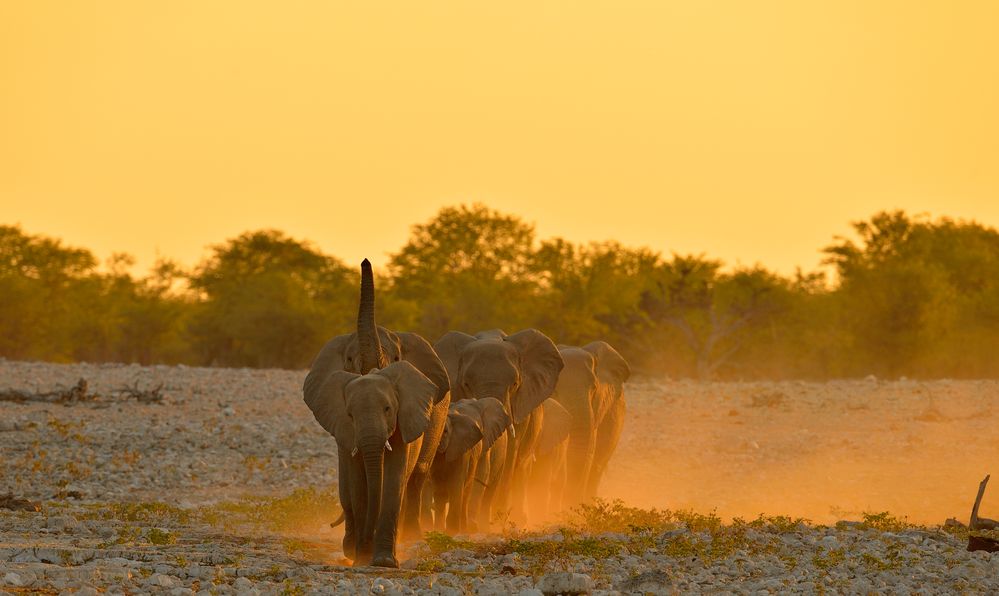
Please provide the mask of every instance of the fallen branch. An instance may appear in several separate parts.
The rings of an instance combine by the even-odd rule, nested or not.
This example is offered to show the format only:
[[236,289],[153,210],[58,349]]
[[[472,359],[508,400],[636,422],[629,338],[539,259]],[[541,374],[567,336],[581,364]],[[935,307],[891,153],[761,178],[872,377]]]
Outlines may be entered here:
[[31,500],[20,498],[15,498],[11,492],[5,495],[0,495],[0,509],[6,509],[16,511],[40,512],[41,508],[39,503],[30,501]]
[[[0,389],[0,401],[5,401],[21,403],[30,402],[56,403],[66,405],[72,405],[78,403],[97,403],[113,401],[97,393],[90,393],[87,379],[81,378],[72,388],[60,388],[53,391],[43,392],[39,391],[31,392],[14,389]],[[140,403],[147,404],[151,403],[162,404],[164,400],[164,394],[162,393],[163,383],[151,388],[141,389],[137,380],[132,386],[126,385],[116,391],[116,395],[129,399],[134,399]]]
[[[979,510],[990,475],[987,475],[980,484],[970,517],[969,524],[969,529],[972,533],[977,530],[993,530],[999,527],[999,522],[986,518],[979,517]],[[976,551],[999,552],[999,540],[986,536],[978,536],[970,534],[968,540],[967,551]]]
[[999,522],[991,519],[979,517],[978,513],[990,475],[987,475],[980,484],[979,488],[970,518],[969,528],[972,530],[989,530],[999,528]]
[[74,386],[68,389],[63,388],[48,392],[37,392],[33,393],[12,389],[0,390],[0,401],[24,402],[31,401],[66,404],[95,401],[99,396],[95,394],[88,393],[88,383],[85,378],[80,378]]
[[162,382],[154,388],[150,389],[140,389],[137,381],[131,386],[124,386],[117,392],[130,398],[134,398],[140,403],[155,403],[162,404],[164,397],[161,391],[164,385]]

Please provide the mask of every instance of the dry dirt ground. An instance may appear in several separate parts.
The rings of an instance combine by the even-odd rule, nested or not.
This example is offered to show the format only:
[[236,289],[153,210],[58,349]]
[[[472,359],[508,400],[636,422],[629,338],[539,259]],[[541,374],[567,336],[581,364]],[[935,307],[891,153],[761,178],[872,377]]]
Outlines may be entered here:
[[[668,509],[677,513],[641,511],[618,505],[567,517],[557,528],[507,528],[500,536],[475,536],[452,540],[431,533],[427,541],[399,548],[405,569],[394,571],[344,568],[337,533],[326,525],[339,511],[332,496],[336,473],[332,439],[319,428],[300,398],[304,371],[228,369],[121,365],[61,365],[0,361],[0,390],[48,391],[87,379],[97,401],[73,404],[0,402],[0,492],[38,502],[41,512],[0,510],[0,592],[108,593],[549,593],[578,591],[640,593],[993,592],[999,589],[999,555],[965,552],[966,534],[939,528],[948,516],[966,520],[979,482],[997,459],[999,432],[993,404],[999,397],[999,383],[988,381],[841,381],[825,383],[699,383],[645,378],[627,384],[628,416],[620,445],[601,493],[632,507]],[[120,390],[125,387],[152,388],[162,384],[163,404],[138,403]],[[982,513],[999,518],[999,503],[986,495]]]

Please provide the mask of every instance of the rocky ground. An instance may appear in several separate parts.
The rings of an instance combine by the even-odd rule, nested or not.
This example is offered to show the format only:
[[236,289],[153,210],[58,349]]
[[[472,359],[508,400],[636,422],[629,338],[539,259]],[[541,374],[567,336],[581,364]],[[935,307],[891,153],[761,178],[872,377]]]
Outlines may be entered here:
[[[0,390],[48,391],[87,379],[97,401],[73,404],[0,402],[0,492],[38,503],[40,511],[0,511],[0,591],[19,593],[521,593],[858,592],[923,593],[946,592],[991,593],[999,588],[999,555],[966,552],[967,535],[961,528],[940,528],[947,516],[966,518],[979,481],[988,472],[999,443],[992,405],[999,395],[997,382],[846,381],[827,383],[698,383],[639,378],[626,388],[630,408],[622,442],[602,492],[609,502],[570,515],[550,528],[508,529],[501,535],[448,538],[431,532],[426,541],[402,547],[403,569],[391,571],[343,567],[339,534],[327,526],[339,511],[332,493],[337,479],[331,439],[314,422],[301,400],[302,371],[239,370],[111,365],[59,365],[0,361]],[[162,383],[163,403],[138,403],[122,389],[158,387]],[[982,513],[998,518],[987,495]]]

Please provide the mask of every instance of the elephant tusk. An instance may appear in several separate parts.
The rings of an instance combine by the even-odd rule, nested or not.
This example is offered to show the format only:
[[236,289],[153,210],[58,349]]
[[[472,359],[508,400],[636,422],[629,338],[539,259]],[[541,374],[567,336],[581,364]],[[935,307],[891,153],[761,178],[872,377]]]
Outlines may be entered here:
[[393,450],[388,440],[386,440],[385,445],[385,447],[389,450],[387,451],[391,451]]
[[516,433],[514,425],[511,424],[508,428],[511,434],[512,438],[516,438]]
[[359,449],[355,446],[352,450],[351,453],[351,457],[356,457],[358,450]]

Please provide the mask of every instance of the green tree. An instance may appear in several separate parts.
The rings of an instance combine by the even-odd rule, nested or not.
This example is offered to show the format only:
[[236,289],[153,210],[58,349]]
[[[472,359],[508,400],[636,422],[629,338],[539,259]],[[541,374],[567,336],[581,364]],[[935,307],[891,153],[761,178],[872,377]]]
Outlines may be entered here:
[[277,231],[268,230],[246,233],[221,245],[212,247],[212,254],[200,264],[190,278],[190,285],[199,300],[190,324],[191,337],[203,363],[232,366],[281,367],[305,367],[327,338],[335,333],[350,329],[356,316],[356,281],[352,272],[337,259],[322,254],[306,243],[294,240]]
[[519,329],[531,322],[535,299],[530,268],[534,239],[534,228],[516,217],[505,215],[479,204],[469,206],[445,207],[429,222],[413,226],[410,241],[390,259],[389,268],[393,281],[392,293],[394,298],[410,303],[411,325],[433,341],[448,330],[461,330],[472,333],[489,328]]

